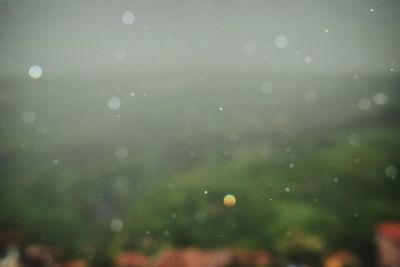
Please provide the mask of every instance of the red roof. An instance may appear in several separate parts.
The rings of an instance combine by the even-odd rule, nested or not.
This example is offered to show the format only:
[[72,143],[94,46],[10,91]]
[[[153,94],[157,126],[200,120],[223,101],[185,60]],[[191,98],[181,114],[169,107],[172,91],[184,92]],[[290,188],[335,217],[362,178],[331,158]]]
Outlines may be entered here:
[[378,236],[383,237],[395,243],[400,244],[400,222],[396,222],[398,223],[383,223],[378,225],[376,232]]

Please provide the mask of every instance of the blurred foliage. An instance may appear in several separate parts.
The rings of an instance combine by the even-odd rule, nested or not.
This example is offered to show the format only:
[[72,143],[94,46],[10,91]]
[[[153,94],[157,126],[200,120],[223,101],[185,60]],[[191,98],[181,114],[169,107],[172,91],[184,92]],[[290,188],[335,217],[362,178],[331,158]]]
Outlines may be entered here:
[[[400,219],[399,179],[393,179],[384,174],[389,165],[400,167],[399,92],[399,78],[394,74],[378,77],[371,75],[355,80],[349,75],[327,77],[313,74],[288,76],[214,74],[194,74],[169,74],[164,77],[134,77],[126,81],[101,79],[72,82],[67,79],[54,81],[40,80],[1,85],[0,102],[4,111],[0,115],[0,230],[22,230],[26,243],[44,243],[58,249],[64,258],[81,257],[94,260],[94,266],[109,266],[116,250],[133,249],[149,254],[156,254],[162,249],[171,247],[198,246],[204,248],[230,247],[251,248],[265,248],[291,259],[304,252],[311,262],[337,249],[347,249],[368,260],[373,254],[374,228],[378,222]],[[48,123],[48,134],[38,132],[35,125],[25,125],[19,115],[29,108],[35,111],[39,120]],[[361,111],[357,105],[361,98],[374,96],[378,90],[387,96],[388,104],[384,106],[372,105],[369,111]],[[112,95],[119,95],[124,102],[117,115],[106,107],[107,99]],[[121,145],[128,147],[129,155],[125,160],[114,156],[115,147]],[[276,90],[271,94],[260,93],[260,85],[267,80],[272,81]],[[232,193],[238,201],[234,207],[223,206],[223,197]],[[319,98],[316,102],[307,103],[304,96],[311,91]],[[123,222],[122,229],[110,227],[114,218]],[[132,87],[136,95],[131,97]]]
[[295,263],[300,265],[305,264],[310,264],[313,266],[322,266],[322,256],[324,252],[324,243],[319,237],[308,234],[298,230],[287,233],[286,237],[281,238],[277,243],[276,247],[281,256],[286,262],[286,264]]
[[[398,193],[399,181],[385,176],[386,165],[399,163],[398,148],[400,131],[369,131],[359,136],[360,144],[350,145],[347,136],[338,136],[323,145],[298,145],[290,147],[269,146],[239,147],[220,160],[215,160],[215,156],[205,159],[195,167],[177,172],[152,173],[139,162],[118,161],[110,165],[72,169],[61,164],[44,170],[37,166],[32,166],[28,176],[24,170],[12,168],[3,172],[0,206],[3,214],[0,225],[1,229],[21,229],[25,232],[27,240],[49,244],[59,249],[65,257],[94,255],[95,263],[104,266],[109,264],[113,254],[120,249],[135,249],[151,254],[170,246],[176,247],[194,245],[206,248],[225,247],[268,248],[289,259],[298,259],[315,262],[328,251],[338,248],[346,248],[361,254],[370,251],[374,236],[374,225],[385,220],[400,220],[400,214],[397,208],[400,198]],[[222,200],[227,193],[235,195],[238,203],[233,207],[224,207]],[[124,224],[121,232],[113,232],[110,228],[110,221],[114,218],[120,218]]]

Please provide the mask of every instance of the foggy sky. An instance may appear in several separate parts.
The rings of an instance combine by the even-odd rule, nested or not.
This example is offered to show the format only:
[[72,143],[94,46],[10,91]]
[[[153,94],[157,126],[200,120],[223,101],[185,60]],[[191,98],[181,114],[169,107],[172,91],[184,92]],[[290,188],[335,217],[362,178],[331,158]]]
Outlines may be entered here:
[[[325,1],[298,0],[246,1],[165,0],[161,1],[114,1],[110,0],[88,1],[44,0],[26,1],[16,0],[1,0],[0,5],[0,78],[25,77],[30,66],[37,65],[42,67],[47,78],[63,76],[96,76],[109,77],[139,73],[154,73],[168,71],[204,70],[211,71],[255,71],[276,72],[309,71],[379,72],[398,71],[400,56],[400,1],[377,0]],[[279,34],[288,37],[288,46],[282,49],[276,47],[274,40]],[[127,11],[135,13],[135,22],[130,25],[124,24],[120,17]],[[126,51],[126,58],[119,62],[116,57],[119,51]],[[305,56],[311,57],[311,62],[305,63]],[[251,49],[246,54],[246,47]]]

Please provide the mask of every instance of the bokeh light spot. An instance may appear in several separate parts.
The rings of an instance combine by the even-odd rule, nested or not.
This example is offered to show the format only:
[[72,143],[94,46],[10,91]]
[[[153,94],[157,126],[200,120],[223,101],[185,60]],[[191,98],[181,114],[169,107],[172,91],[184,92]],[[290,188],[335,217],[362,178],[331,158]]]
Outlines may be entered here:
[[41,67],[37,65],[34,65],[30,67],[28,72],[30,77],[33,79],[38,79],[42,76],[43,72]]
[[228,207],[232,207],[236,205],[236,198],[235,196],[231,194],[227,194],[224,198],[223,201],[224,205]]

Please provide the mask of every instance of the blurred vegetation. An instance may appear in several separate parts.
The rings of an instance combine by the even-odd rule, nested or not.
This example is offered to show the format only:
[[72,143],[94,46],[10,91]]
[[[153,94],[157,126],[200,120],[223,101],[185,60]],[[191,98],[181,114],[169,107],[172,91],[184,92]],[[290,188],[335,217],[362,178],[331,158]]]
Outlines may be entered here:
[[[385,177],[384,170],[389,162],[397,162],[396,154],[387,153],[392,144],[399,144],[400,132],[395,131],[388,133],[373,132],[361,135],[362,145],[350,146],[347,137],[338,138],[323,147],[291,147],[290,151],[271,147],[253,147],[253,153],[249,153],[249,148],[232,151],[228,159],[221,162],[207,161],[190,170],[166,175],[162,179],[154,181],[137,163],[126,161],[106,169],[102,166],[89,170],[63,170],[61,165],[49,170],[37,170],[27,177],[17,173],[8,174],[11,179],[2,179],[1,209],[2,213],[1,229],[24,229],[27,239],[57,246],[67,256],[86,256],[92,253],[102,258],[121,248],[136,249],[150,254],[169,246],[185,246],[194,245],[207,248],[224,247],[270,248],[290,258],[297,258],[299,254],[308,257],[302,250],[309,251],[310,256],[338,248],[346,248],[359,253],[370,252],[374,237],[373,233],[375,224],[385,220],[400,220],[400,214],[396,206],[400,199],[398,192],[399,180]],[[228,193],[235,194],[237,201],[236,206],[230,208],[223,205],[222,199]],[[120,218],[124,225],[121,232],[113,233],[110,229],[111,218]],[[295,161],[291,155],[296,155]]]
[[[0,229],[23,231],[26,242],[38,242],[48,244],[58,249],[63,257],[92,257],[98,266],[108,266],[115,252],[121,249],[135,249],[151,255],[167,247],[199,246],[205,248],[232,247],[265,248],[294,261],[319,262],[324,255],[336,249],[348,249],[367,259],[373,255],[374,228],[377,223],[388,220],[400,220],[399,179],[393,179],[384,174],[388,165],[400,166],[400,129],[397,122],[398,114],[397,95],[388,89],[392,102],[382,111],[375,111],[366,118],[354,109],[354,103],[349,107],[350,113],[340,106],[336,117],[332,115],[340,105],[329,105],[330,100],[341,101],[343,95],[315,89],[320,98],[312,110],[303,104],[278,107],[273,101],[248,93],[240,95],[238,91],[232,91],[233,97],[225,91],[217,91],[211,101],[230,108],[221,115],[202,113],[200,104],[194,104],[201,99],[206,111],[211,104],[202,97],[211,90],[187,96],[185,92],[179,92],[167,99],[163,105],[149,97],[154,113],[145,113],[132,124],[126,121],[113,127],[114,131],[102,130],[91,139],[74,139],[74,134],[79,136],[80,128],[68,136],[49,135],[40,137],[19,128],[9,110],[10,126],[2,129],[0,196]],[[102,139],[115,134],[130,147],[128,158],[120,160],[113,156],[114,140]],[[234,207],[223,206],[223,199],[226,194],[233,194],[238,201]],[[119,219],[123,224],[122,231],[110,229],[112,219]],[[307,82],[298,85],[303,93],[293,92],[288,96],[303,95]],[[348,98],[356,99],[361,91],[355,89]],[[394,88],[397,83],[390,79],[386,88]],[[82,135],[91,130],[89,126],[82,127]],[[40,144],[46,141],[48,146],[42,150]],[[93,121],[93,128],[101,127]],[[188,113],[180,114],[186,108]]]

